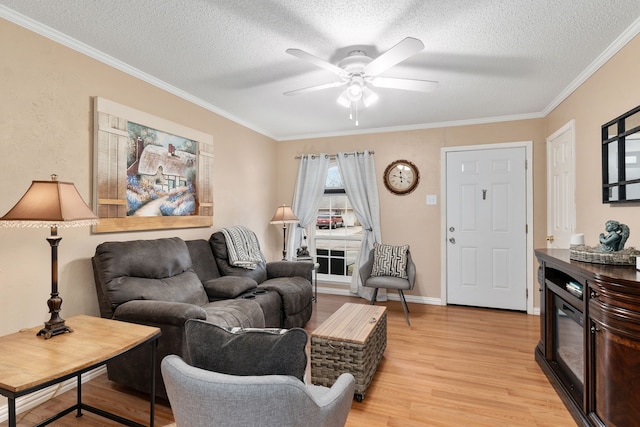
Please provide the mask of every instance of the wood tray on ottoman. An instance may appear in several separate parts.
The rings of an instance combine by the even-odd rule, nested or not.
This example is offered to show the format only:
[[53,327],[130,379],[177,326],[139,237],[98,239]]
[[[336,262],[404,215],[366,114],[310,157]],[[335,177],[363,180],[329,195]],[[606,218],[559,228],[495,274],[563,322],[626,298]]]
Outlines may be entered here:
[[387,330],[386,307],[346,303],[311,333],[311,380],[313,384],[331,387],[342,373],[348,372],[355,376],[355,399],[360,402],[371,382],[386,348]]

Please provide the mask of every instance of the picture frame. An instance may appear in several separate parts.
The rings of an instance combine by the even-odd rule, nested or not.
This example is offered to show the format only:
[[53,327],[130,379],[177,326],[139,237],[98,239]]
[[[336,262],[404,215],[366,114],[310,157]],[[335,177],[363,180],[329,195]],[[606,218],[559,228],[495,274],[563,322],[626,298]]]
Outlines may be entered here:
[[98,233],[200,227],[209,227],[213,225],[213,192],[212,183],[213,161],[213,136],[100,97],[94,97],[94,174],[93,187],[94,211],[101,221],[91,231]]

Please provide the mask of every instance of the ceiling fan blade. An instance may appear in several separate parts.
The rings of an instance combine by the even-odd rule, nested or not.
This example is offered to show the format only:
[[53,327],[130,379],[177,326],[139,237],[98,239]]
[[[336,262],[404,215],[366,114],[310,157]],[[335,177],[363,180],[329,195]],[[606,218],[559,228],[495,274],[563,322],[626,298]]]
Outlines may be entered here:
[[335,87],[343,86],[343,85],[347,84],[347,81],[340,81],[338,82],[333,82],[309,87],[290,91],[284,92],[284,95],[296,95],[314,92]]
[[298,58],[309,62],[315,65],[325,69],[337,75],[341,76],[345,74],[345,70],[335,65],[321,59],[300,49],[295,49],[291,48],[286,50],[286,54],[287,53]]
[[430,92],[436,89],[438,85],[438,82],[434,81],[407,79],[384,77],[377,77],[371,80],[371,85],[375,87],[384,88],[400,89],[404,90],[424,92]]
[[380,74],[417,53],[425,47],[422,41],[411,37],[407,37],[387,51],[373,60],[363,68],[363,72],[371,76],[375,76]]

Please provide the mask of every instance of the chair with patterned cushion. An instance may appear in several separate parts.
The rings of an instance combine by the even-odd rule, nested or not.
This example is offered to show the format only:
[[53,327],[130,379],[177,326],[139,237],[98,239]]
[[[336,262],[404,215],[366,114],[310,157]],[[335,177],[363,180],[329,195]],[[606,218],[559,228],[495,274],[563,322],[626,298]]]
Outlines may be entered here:
[[370,303],[372,306],[375,302],[379,288],[390,289],[397,289],[407,322],[410,327],[409,312],[403,291],[413,289],[415,282],[416,268],[411,256],[408,245],[395,246],[380,244],[376,242],[373,249],[370,251],[368,260],[359,270],[361,279],[364,286],[375,288]]

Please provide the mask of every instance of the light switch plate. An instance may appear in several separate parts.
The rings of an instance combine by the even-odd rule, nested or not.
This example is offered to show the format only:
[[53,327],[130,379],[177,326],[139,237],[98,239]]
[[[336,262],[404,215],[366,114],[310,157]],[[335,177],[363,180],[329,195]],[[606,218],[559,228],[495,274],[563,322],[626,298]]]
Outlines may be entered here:
[[427,195],[426,198],[426,204],[429,205],[437,205],[437,195]]

